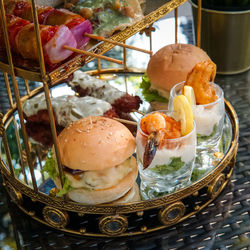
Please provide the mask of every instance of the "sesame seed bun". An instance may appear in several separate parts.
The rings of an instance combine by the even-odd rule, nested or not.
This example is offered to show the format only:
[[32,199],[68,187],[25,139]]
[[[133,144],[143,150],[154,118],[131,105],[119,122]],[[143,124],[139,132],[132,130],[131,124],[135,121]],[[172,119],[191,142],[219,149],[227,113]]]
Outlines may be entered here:
[[135,139],[129,130],[124,125],[119,122],[109,118],[92,116],[76,121],[62,131],[58,138],[58,146],[60,151],[62,164],[72,169],[77,169],[85,171],[88,170],[103,170],[107,168],[113,167],[122,163],[134,153],[135,149]]
[[151,88],[158,90],[159,94],[168,98],[169,92],[174,85],[181,82],[186,80],[187,75],[197,63],[207,60],[211,60],[207,54],[200,48],[190,44],[172,44],[163,47],[152,56],[148,64],[146,72],[151,84]]

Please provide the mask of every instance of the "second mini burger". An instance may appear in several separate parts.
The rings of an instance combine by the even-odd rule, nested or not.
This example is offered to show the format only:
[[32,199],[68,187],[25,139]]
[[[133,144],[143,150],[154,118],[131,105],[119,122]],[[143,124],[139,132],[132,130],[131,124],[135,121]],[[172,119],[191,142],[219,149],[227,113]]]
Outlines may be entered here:
[[167,109],[169,94],[172,87],[176,84],[186,80],[187,75],[196,64],[206,60],[210,60],[209,56],[201,49],[193,45],[189,44],[171,44],[163,47],[159,50],[151,57],[146,70],[146,73],[140,85],[141,89],[146,101],[150,102],[150,103],[154,110],[160,110]]

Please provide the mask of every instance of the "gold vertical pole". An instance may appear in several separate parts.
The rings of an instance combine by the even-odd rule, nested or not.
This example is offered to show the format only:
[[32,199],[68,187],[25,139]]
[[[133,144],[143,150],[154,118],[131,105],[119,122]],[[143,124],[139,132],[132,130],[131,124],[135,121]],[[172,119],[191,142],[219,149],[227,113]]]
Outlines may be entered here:
[[[37,144],[35,146],[36,156],[37,154],[38,158],[40,169],[41,170],[42,170],[42,161],[41,154],[42,154],[41,150]],[[41,171],[42,179],[43,183],[45,180],[44,175],[42,171]]]
[[178,8],[176,8],[174,9],[175,17],[175,42],[177,45],[178,41]]
[[26,88],[27,94],[30,95],[30,91],[29,86],[27,79],[24,79],[24,81]]
[[63,173],[60,154],[57,143],[57,136],[55,122],[50,96],[49,89],[47,81],[48,81],[48,78],[46,74],[46,70],[45,66],[43,53],[41,39],[40,35],[38,17],[35,5],[35,1],[31,0],[32,8],[31,7],[32,13],[33,21],[35,29],[37,46],[38,46],[39,64],[43,82],[45,96],[47,107],[48,112],[50,120],[50,123],[55,152],[58,166],[59,173],[59,177],[61,184],[62,188],[64,184],[63,176]]
[[101,73],[101,59],[99,58],[97,58],[97,69],[99,76]]
[[[127,50],[124,46],[123,49],[123,68],[125,72],[127,69]],[[126,93],[128,93],[127,78],[127,76],[125,76],[125,89]],[[125,44],[125,41],[124,42]]]
[[23,158],[22,149],[20,141],[20,135],[18,131],[18,128],[17,123],[14,117],[13,121],[15,130],[15,134],[17,139],[17,144],[20,157],[21,165],[21,167],[24,178],[25,183],[28,184],[28,182],[25,170],[25,166]]
[[[126,70],[127,70],[127,50],[124,46],[123,48],[123,69]],[[125,41],[124,42],[125,44]]]
[[197,46],[200,47],[201,39],[201,7],[202,3],[201,0],[198,0],[198,13],[197,28]]
[[[149,36],[150,42],[149,40],[150,44],[150,51],[152,51],[152,32],[150,30],[150,34]],[[152,56],[151,54],[150,57]]]
[[10,86],[9,82],[8,75],[5,71],[4,74],[5,84],[8,96],[8,99],[11,107],[13,107],[14,103],[13,105],[13,100]]
[[128,78],[126,74],[125,76],[125,90],[127,94],[128,92]]
[[[25,169],[23,157],[21,146],[20,137],[20,133],[19,135],[17,123],[15,119],[15,117],[13,117],[13,120],[15,131],[17,141],[18,151],[20,156],[21,166],[22,172],[24,176],[25,183],[28,184],[27,177],[25,171]],[[9,82],[8,75],[5,71],[4,74],[4,76],[6,88],[8,95],[8,97],[11,108],[13,108],[14,105],[13,102],[10,86]]]
[[[149,32],[148,30],[148,34],[146,31],[146,35],[149,36],[149,37],[150,41],[149,39],[150,47],[150,51],[152,51],[153,45],[152,36],[152,32],[156,29],[152,26],[154,25],[152,23],[148,28]],[[151,57],[153,54],[150,55],[150,56]]]
[[8,164],[11,174],[14,178],[15,174],[14,173],[14,168],[12,162],[10,150],[8,145],[8,141],[6,135],[4,126],[3,121],[3,115],[4,114],[0,113],[0,136],[2,137],[4,146],[7,159]]
[[7,28],[6,15],[5,17],[4,1],[0,0],[0,7],[1,13],[2,19],[1,17],[2,23],[2,30],[4,35],[4,39],[6,47],[7,56],[9,65],[10,67],[11,77],[13,85],[13,89],[16,100],[17,108],[20,120],[21,127],[23,132],[23,138],[26,151],[27,155],[27,159],[30,170],[32,182],[33,187],[36,192],[37,190],[37,185],[36,180],[34,174],[33,167],[30,155],[30,149],[27,137],[27,135],[25,127],[23,115],[20,98],[18,86],[15,75],[14,68],[9,40]]
[[46,70],[44,60],[43,52],[42,48],[42,44],[40,35],[40,31],[39,26],[38,17],[36,9],[35,2],[34,0],[31,0],[31,9],[32,15],[35,31],[36,37],[36,41],[38,52],[39,61],[40,69],[41,74],[43,82],[46,78]]

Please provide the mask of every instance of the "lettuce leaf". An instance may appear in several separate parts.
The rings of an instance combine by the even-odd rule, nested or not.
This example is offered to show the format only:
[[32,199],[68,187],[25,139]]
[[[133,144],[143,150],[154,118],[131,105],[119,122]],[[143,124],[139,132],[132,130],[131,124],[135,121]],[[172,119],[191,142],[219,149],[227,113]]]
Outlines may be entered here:
[[50,177],[54,180],[55,178],[59,176],[59,175],[56,169],[55,164],[56,164],[54,159],[53,156],[52,152],[48,152],[48,156],[47,154],[45,165],[43,167],[41,172],[44,173],[46,172],[49,176]]
[[[56,163],[53,157],[53,153],[51,152],[49,152],[46,158],[46,161],[44,166],[41,172],[44,173],[46,172],[49,176],[50,177],[54,180],[58,177],[59,177],[59,174],[56,169]],[[69,180],[64,174],[63,179],[64,184],[62,188],[56,195],[56,196],[60,197],[67,193],[73,189],[71,185],[70,184]]]
[[150,83],[149,79],[145,73],[142,78],[142,82],[140,84],[140,88],[142,89],[142,93],[146,101],[150,102],[154,101],[163,102],[168,102],[168,99],[159,95],[157,91],[158,90],[151,90],[150,87]]
[[67,193],[73,189],[74,188],[70,185],[69,180],[66,176],[63,176],[63,179],[64,183],[63,188],[55,195],[59,197],[60,197]]

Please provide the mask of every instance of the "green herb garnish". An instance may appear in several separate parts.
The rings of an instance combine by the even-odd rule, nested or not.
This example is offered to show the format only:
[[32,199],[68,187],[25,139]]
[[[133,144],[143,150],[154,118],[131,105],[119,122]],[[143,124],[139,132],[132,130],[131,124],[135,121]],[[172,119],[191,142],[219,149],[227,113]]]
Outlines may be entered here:
[[193,182],[197,181],[199,179],[205,175],[208,170],[206,169],[201,169],[203,170],[198,169],[194,169],[192,173],[191,180]]
[[[151,187],[146,187],[143,192],[148,196],[146,197],[150,197],[151,196],[155,198],[160,197],[164,195],[166,195],[170,193],[171,192],[164,191],[166,192],[158,192],[154,190],[151,190]],[[144,200],[146,199],[144,198],[143,198]]]
[[185,164],[181,159],[181,157],[173,157],[172,156],[171,161],[169,164],[159,165],[154,166],[156,167],[150,168],[151,171],[161,175],[166,175],[179,170]]
[[197,143],[201,143],[200,142],[208,140],[216,134],[217,130],[217,124],[214,124],[213,129],[210,135],[206,136],[198,134],[197,135]]

